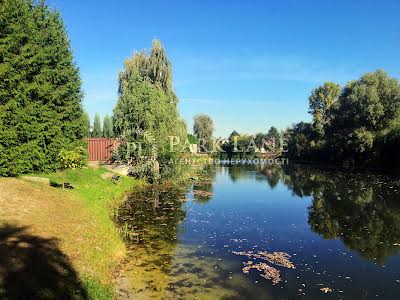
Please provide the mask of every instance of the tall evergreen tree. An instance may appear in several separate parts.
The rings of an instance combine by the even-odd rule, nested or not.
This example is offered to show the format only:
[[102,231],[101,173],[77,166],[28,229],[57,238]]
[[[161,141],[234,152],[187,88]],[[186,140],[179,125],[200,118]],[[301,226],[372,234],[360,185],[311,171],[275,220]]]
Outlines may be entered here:
[[55,170],[60,167],[58,156],[61,149],[74,147],[79,144],[85,133],[83,117],[81,83],[78,69],[74,64],[69,42],[64,26],[59,14],[46,6],[43,1],[38,3],[30,0],[2,0],[0,6],[0,176],[15,175],[26,172]]
[[94,118],[93,133],[93,137],[102,137],[103,135],[102,129],[101,126],[101,121],[99,113],[96,113]]
[[112,119],[108,114],[104,117],[103,122],[103,137],[110,138],[114,136],[113,127]]
[[83,117],[85,129],[85,137],[90,137],[91,134],[90,131],[91,122],[90,124],[90,118],[87,112],[84,112]]

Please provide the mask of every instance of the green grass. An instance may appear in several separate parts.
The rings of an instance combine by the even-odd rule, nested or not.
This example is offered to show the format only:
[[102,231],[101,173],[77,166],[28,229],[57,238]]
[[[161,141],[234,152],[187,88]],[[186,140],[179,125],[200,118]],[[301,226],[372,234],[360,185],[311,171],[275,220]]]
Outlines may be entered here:
[[83,278],[83,286],[86,290],[90,299],[101,300],[106,300],[113,299],[114,297],[114,289],[112,285],[110,284],[106,284],[102,283],[95,279],[91,277],[85,277],[87,278]]
[[[115,271],[125,254],[125,246],[112,220],[112,216],[114,209],[122,200],[124,194],[136,186],[142,184],[142,182],[126,176],[121,176],[119,182],[115,184],[109,179],[100,178],[102,174],[109,171],[103,168],[94,169],[92,168],[82,168],[84,169],[69,170],[63,173],[60,172],[48,174],[35,174],[35,176],[47,177],[53,182],[58,183],[69,182],[75,189],[64,189],[63,193],[71,194],[84,204],[89,216],[88,220],[81,221],[89,223],[82,234],[82,245],[72,245],[79,248],[81,256],[73,262],[74,262],[91,299],[111,299],[113,292],[112,281]],[[68,235],[63,238],[67,239]]]

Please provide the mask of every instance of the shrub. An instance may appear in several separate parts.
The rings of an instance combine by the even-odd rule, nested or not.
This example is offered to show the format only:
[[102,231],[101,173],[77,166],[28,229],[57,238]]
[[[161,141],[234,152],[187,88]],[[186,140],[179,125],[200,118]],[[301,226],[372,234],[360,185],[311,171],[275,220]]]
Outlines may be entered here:
[[82,147],[78,147],[73,150],[70,150],[62,149],[59,154],[59,161],[63,170],[68,169],[74,169],[79,168],[84,166],[86,162],[86,152],[84,148]]

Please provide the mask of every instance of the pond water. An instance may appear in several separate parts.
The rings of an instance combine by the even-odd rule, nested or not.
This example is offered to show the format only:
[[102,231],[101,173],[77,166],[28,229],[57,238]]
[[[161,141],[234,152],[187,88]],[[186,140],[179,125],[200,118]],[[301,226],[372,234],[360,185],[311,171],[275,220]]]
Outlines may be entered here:
[[252,166],[219,166],[210,170],[211,181],[193,184],[188,190],[184,187],[180,190],[169,188],[165,186],[133,193],[125,204],[120,208],[117,222],[126,234],[129,246],[129,256],[122,276],[124,287],[138,299],[332,299],[400,299],[400,180],[380,175],[355,174],[300,166],[288,166],[284,168]]

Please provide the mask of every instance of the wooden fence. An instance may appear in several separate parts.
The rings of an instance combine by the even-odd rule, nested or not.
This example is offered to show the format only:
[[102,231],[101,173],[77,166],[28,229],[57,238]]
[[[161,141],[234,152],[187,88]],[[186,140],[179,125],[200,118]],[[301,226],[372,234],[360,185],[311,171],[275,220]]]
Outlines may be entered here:
[[87,138],[89,161],[106,161],[110,159],[112,155],[112,153],[117,147],[117,143],[116,139],[110,138]]

